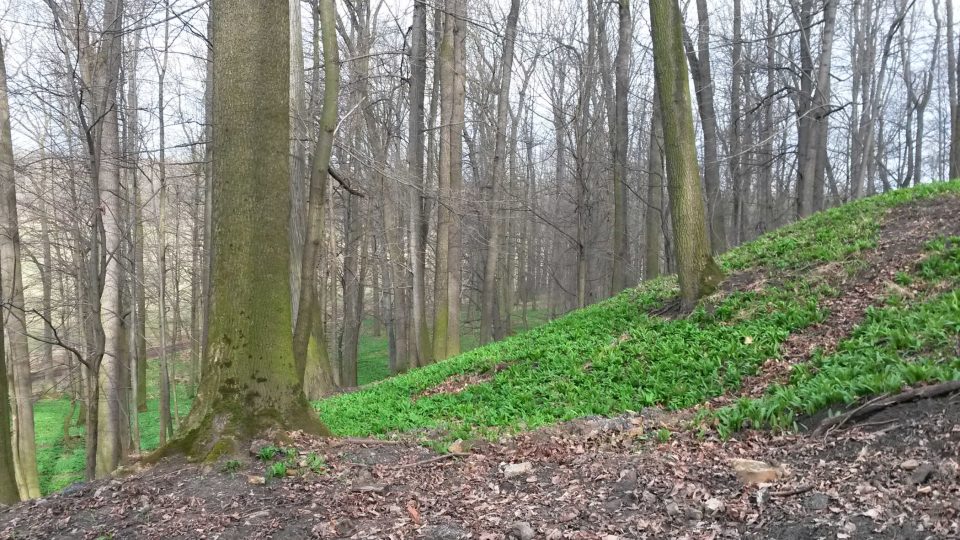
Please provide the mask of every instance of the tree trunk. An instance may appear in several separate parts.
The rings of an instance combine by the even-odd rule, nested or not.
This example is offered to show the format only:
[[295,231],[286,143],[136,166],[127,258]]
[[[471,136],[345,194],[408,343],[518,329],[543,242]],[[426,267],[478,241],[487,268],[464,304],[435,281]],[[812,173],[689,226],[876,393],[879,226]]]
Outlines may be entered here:
[[946,1],[947,19],[946,23],[947,31],[947,65],[945,69],[948,74],[949,97],[950,107],[950,137],[949,178],[953,179],[960,178],[960,60],[957,56],[954,30],[953,3]]
[[[427,70],[426,58],[427,38],[426,1],[415,0],[414,5],[412,30],[409,54],[411,70],[410,77],[407,160],[410,177],[409,198],[410,211],[409,224],[409,258],[412,271],[411,308],[411,328],[410,343],[412,363],[417,367],[429,364],[432,356],[426,313],[425,263],[426,259],[426,235],[421,235],[427,222],[424,215],[426,181],[424,177],[424,105]],[[374,275],[375,291],[377,281]]]
[[509,112],[514,50],[520,6],[520,0],[511,0],[510,9],[507,18],[500,69],[500,78],[497,99],[497,109],[494,153],[487,184],[488,197],[486,202],[489,215],[486,244],[486,256],[482,289],[481,312],[480,343],[485,344],[494,339],[494,309],[498,288],[503,286],[503,282],[498,282],[497,273],[501,243],[502,218],[500,209],[502,194],[501,182],[506,173],[505,167],[506,135]]
[[303,251],[300,292],[293,338],[293,351],[300,380],[303,381],[306,371],[308,347],[313,326],[311,320],[313,309],[312,303],[317,301],[315,274],[320,262],[320,247],[323,237],[323,208],[328,182],[328,172],[338,114],[339,73],[339,55],[336,42],[335,17],[335,7],[332,0],[320,0],[319,9],[320,27],[323,45],[324,91],[319,134],[315,142],[310,178],[306,241]]
[[710,27],[706,0],[697,0],[698,28],[697,50],[689,36],[684,40],[695,87],[703,134],[704,182],[706,190],[709,235],[712,253],[722,253],[727,248],[726,229],[722,206],[720,187],[720,163],[719,158],[717,117],[714,102],[714,83],[710,55]]
[[[0,291],[2,298],[3,327],[7,333],[10,346],[13,379],[15,391],[14,457],[19,477],[21,493],[24,499],[40,497],[37,468],[30,358],[27,340],[27,330],[21,269],[21,243],[20,239],[13,151],[3,45],[0,41]],[[6,392],[0,395],[0,400],[7,400]]]
[[650,0],[651,21],[656,81],[662,113],[667,173],[674,235],[678,260],[678,275],[683,309],[692,309],[699,298],[714,291],[724,275],[711,256],[697,160],[695,136],[689,98],[688,76],[685,63],[682,35],[682,16],[676,0]]
[[661,271],[661,264],[660,259],[662,250],[663,222],[665,218],[663,204],[663,193],[665,181],[663,150],[663,135],[661,110],[659,102],[659,93],[654,88],[653,110],[650,128],[650,139],[648,148],[647,173],[647,204],[645,226],[645,258],[644,277],[648,280],[658,277]]
[[[212,5],[215,86],[213,90],[214,138],[218,143],[213,165],[215,216],[211,240],[219,247],[213,261],[210,339],[200,390],[181,437],[173,447],[200,458],[247,450],[245,442],[268,429],[301,429],[317,434],[327,432],[304,398],[302,372],[295,361],[290,336],[292,326],[289,281],[289,156],[289,4],[285,2],[248,2],[244,0],[216,0]],[[321,2],[327,16],[332,16],[333,0]],[[326,66],[337,65],[333,56]]]
[[627,104],[630,79],[630,65],[632,42],[632,21],[630,9],[630,0],[619,0],[619,40],[615,63],[615,102],[614,139],[611,143],[613,158],[613,197],[614,201],[613,232],[613,253],[611,287],[611,294],[617,294],[626,287],[626,273],[629,253],[627,240],[626,181],[628,166],[628,147],[629,133]]

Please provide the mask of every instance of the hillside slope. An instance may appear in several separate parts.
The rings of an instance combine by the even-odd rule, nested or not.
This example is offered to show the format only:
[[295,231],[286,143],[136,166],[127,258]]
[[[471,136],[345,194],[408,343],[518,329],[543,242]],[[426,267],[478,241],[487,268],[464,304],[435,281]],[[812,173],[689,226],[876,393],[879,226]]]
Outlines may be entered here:
[[[678,313],[672,281],[658,280],[524,334],[318,404],[319,411],[341,439],[311,439],[294,432],[253,444],[249,456],[213,464],[191,464],[174,459],[143,470],[135,465],[123,479],[76,485],[52,497],[0,510],[0,538],[387,538],[464,539],[789,538],[950,538],[960,534],[960,181],[900,191],[827,211],[734,250],[722,259],[730,275],[720,291],[691,313]],[[738,471],[744,458],[762,462],[750,476]]]
[[677,291],[672,277],[645,283],[612,299],[572,313],[545,326],[440,363],[316,404],[323,418],[337,435],[363,436],[415,431],[431,438],[467,438],[532,428],[588,415],[608,415],[654,407],[677,410],[709,403],[717,428],[726,435],[749,420],[753,425],[792,426],[796,414],[810,414],[832,403],[850,402],[861,396],[889,391],[924,380],[960,379],[955,347],[959,311],[955,284],[960,277],[959,181],[894,192],[823,212],[731,251],[721,258],[729,276],[721,291],[703,302],[693,313],[679,317],[672,299]]

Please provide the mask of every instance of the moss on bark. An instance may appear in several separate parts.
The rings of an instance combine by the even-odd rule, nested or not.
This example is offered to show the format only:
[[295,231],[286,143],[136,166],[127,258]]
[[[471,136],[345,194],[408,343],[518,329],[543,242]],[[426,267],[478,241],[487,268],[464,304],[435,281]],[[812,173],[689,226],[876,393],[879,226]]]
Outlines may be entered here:
[[269,430],[301,430],[323,436],[328,432],[306,400],[294,359],[291,335],[291,298],[288,284],[289,254],[287,239],[289,225],[288,132],[289,8],[287,2],[248,2],[244,0],[215,0],[212,5],[214,55],[213,66],[213,139],[216,149],[213,162],[212,285],[208,347],[205,353],[205,369],[197,397],[181,436],[155,457],[179,451],[195,459],[206,460],[245,450],[245,443]]

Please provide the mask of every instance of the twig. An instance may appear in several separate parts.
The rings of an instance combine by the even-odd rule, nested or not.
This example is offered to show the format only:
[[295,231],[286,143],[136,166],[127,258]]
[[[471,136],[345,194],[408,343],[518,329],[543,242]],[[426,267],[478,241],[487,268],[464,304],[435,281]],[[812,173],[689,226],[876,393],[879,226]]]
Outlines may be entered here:
[[806,484],[793,489],[780,491],[771,492],[770,495],[776,497],[788,497],[797,495],[805,493],[813,489],[814,486],[811,484]]
[[402,444],[403,441],[369,438],[339,438],[334,440],[334,444],[370,444],[391,445]]
[[335,169],[333,166],[328,167],[328,172],[340,185],[344,189],[350,193],[361,198],[365,197],[364,193],[356,189],[351,187],[339,170]]
[[462,452],[452,452],[412,463],[386,467],[389,469],[400,469],[419,466],[450,459],[454,457],[463,457],[470,456],[470,453]]

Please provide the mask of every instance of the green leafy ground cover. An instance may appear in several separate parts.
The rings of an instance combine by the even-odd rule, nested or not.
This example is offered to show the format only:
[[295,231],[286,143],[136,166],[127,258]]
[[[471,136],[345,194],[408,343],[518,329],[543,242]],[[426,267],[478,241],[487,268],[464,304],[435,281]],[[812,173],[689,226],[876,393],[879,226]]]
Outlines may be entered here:
[[[63,438],[63,426],[67,416],[72,413],[69,399],[46,399],[36,403],[34,408],[37,442],[37,455],[42,494],[49,494],[83,479],[84,461],[84,428],[76,425],[79,411],[74,409],[69,441]],[[359,342],[358,377],[360,384],[366,384],[389,377],[388,354],[388,340],[385,332],[380,336],[373,335],[371,325],[366,325]],[[157,449],[159,436],[159,377],[157,361],[151,360],[148,364],[147,411],[140,414],[142,449],[148,451]],[[178,402],[181,417],[185,417],[189,411],[191,400],[189,389],[180,383],[177,387]],[[528,310],[527,321],[531,327],[543,325],[549,316],[545,310]],[[462,340],[464,348],[468,350],[477,346],[476,330],[468,325],[464,329]],[[188,369],[187,361],[179,361],[176,366],[176,373],[186,373]],[[519,314],[514,314],[514,323],[519,329],[523,327]]]
[[[63,440],[63,426],[67,416],[71,411],[71,402],[67,399],[49,399],[38,401],[34,406],[37,448],[38,469],[42,494],[49,494],[83,479],[85,452],[84,428],[77,425],[76,420],[80,410],[74,410],[70,430],[70,440]],[[149,362],[148,366],[147,411],[139,415],[142,445],[144,451],[154,450],[158,445],[159,433],[159,385],[158,362]],[[186,385],[177,385],[178,401],[181,416],[185,417],[189,409],[191,399]],[[186,373],[186,362],[178,362],[177,372]]]
[[[884,214],[892,207],[919,199],[960,192],[959,181],[893,192],[826,211],[764,236],[725,255],[721,261],[727,271],[771,270],[789,276],[758,290],[734,291],[685,317],[672,320],[647,314],[676,295],[676,283],[671,277],[655,280],[541,326],[547,315],[541,311],[528,313],[532,330],[468,352],[446,361],[387,380],[387,339],[365,333],[360,342],[359,377],[361,384],[386,379],[354,392],[315,403],[317,409],[335,434],[355,436],[381,435],[393,432],[416,432],[449,438],[495,435],[589,415],[611,415],[655,405],[673,409],[693,407],[726,392],[738,390],[744,377],[754,374],[766,359],[774,356],[790,334],[827,318],[819,300],[839,293],[821,280],[809,279],[807,270],[827,262],[841,262],[840,269],[856,269],[862,251],[876,246]],[[791,427],[797,416],[917,382],[960,378],[957,337],[960,332],[960,301],[956,287],[960,274],[960,238],[942,238],[927,244],[928,258],[911,273],[897,277],[903,281],[921,280],[940,285],[938,293],[915,299],[891,297],[885,306],[869,310],[865,321],[829,355],[816,355],[809,363],[797,367],[787,383],[771,387],[766,394],[699,416],[725,435],[739,428],[748,418],[754,426]],[[39,467],[44,494],[81,479],[83,466],[83,429],[71,427],[72,440],[63,442],[61,426],[70,409],[68,400],[46,400],[36,404]],[[148,411],[140,416],[144,450],[156,448],[158,427],[155,367],[149,376]],[[450,379],[472,375],[490,378],[456,393],[419,394]],[[465,350],[475,346],[475,333],[466,327],[463,340]],[[190,407],[185,387],[180,389],[181,415]]]
[[[823,212],[735,249],[721,259],[727,271],[766,270],[782,272],[785,279],[756,291],[735,291],[710,306],[697,308],[689,317],[672,320],[647,314],[676,294],[675,282],[668,278],[652,281],[523,334],[476,349],[449,360],[374,384],[363,390],[318,402],[315,406],[335,434],[359,436],[418,431],[450,438],[467,438],[531,428],[588,415],[611,415],[652,406],[680,409],[698,405],[725,392],[738,389],[744,377],[755,373],[765,360],[778,354],[779,347],[791,334],[827,318],[819,300],[839,293],[828,285],[808,277],[807,269],[834,261],[856,269],[858,254],[876,245],[884,214],[892,207],[919,199],[960,192],[960,181],[893,192]],[[866,321],[829,357],[817,358],[806,368],[801,367],[788,384],[756,400],[744,400],[718,413],[717,428],[727,434],[749,417],[759,425],[792,426],[794,414],[915,382],[959,377],[956,354],[941,346],[957,335],[956,290],[917,304],[893,299],[889,306],[871,310]],[[930,245],[934,258],[918,270],[918,274],[933,273],[938,280],[960,278],[952,239]],[[454,393],[420,394],[447,381],[469,376],[490,378]],[[932,351],[926,359],[917,358],[906,345]],[[915,336],[910,340],[892,339],[897,333]],[[914,333],[930,327],[932,333]]]

